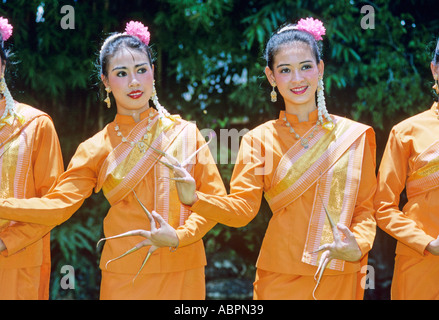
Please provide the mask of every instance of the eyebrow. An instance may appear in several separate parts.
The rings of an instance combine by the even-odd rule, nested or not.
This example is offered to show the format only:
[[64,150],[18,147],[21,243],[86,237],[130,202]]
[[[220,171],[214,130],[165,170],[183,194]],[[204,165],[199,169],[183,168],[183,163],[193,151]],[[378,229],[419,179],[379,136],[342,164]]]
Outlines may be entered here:
[[[314,61],[310,60],[306,60],[301,62],[298,64],[310,63],[311,61],[311,63]],[[277,67],[277,68],[285,66],[289,66],[292,64],[279,64]]]
[[[123,66],[116,66],[116,67],[112,69],[112,71],[116,70],[127,69],[127,67]],[[146,62],[145,62],[143,63],[142,63],[135,65],[135,69],[136,68],[149,64]]]

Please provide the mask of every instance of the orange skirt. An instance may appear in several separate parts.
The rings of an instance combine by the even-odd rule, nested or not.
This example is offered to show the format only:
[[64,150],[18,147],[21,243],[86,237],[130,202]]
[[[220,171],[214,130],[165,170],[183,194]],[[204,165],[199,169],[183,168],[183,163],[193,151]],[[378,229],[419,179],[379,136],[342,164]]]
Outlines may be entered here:
[[[313,276],[283,274],[257,269],[256,278],[254,284],[254,300],[313,300],[313,292],[316,285],[316,281]],[[349,300],[362,299],[362,294],[359,295],[359,291],[364,292],[359,283],[357,273],[351,273],[340,275],[323,275],[319,286],[315,292],[315,296],[317,300]]]
[[395,259],[395,265],[391,291],[391,300],[439,300],[439,263],[438,259],[429,259],[397,255]]
[[101,284],[100,299],[105,300],[205,300],[205,280],[204,267],[192,269],[179,272],[152,274],[146,274],[140,275],[133,281],[134,275],[128,274],[121,274],[104,271],[102,271],[102,279]]
[[42,266],[22,268],[0,269],[0,300],[48,300],[49,296],[50,266],[50,264],[43,264]]

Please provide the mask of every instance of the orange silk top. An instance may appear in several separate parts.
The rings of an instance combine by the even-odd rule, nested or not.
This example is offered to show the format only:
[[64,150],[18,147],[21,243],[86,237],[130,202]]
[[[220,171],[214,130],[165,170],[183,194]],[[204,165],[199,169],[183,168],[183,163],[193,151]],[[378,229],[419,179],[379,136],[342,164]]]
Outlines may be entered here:
[[439,235],[439,187],[408,198],[408,201],[400,211],[399,206],[400,196],[406,185],[407,179],[413,174],[418,157],[439,138],[439,121],[436,114],[436,102],[430,109],[407,119],[396,125],[391,130],[378,173],[378,186],[375,198],[376,217],[378,226],[398,240],[396,251],[397,254],[420,257],[421,255],[434,256],[425,251],[426,246]]
[[[52,121],[48,115],[35,110],[34,113],[41,113],[41,115],[32,120],[31,124],[27,125],[23,130],[23,134],[30,136],[28,148],[32,148],[29,154],[31,159],[28,168],[25,168],[26,174],[22,187],[25,198],[40,197],[46,194],[54,185],[58,176],[63,172],[64,168],[59,140]],[[50,239],[49,232],[52,227],[37,224],[18,222],[13,222],[0,233],[0,239],[4,242],[6,249],[0,254],[0,268],[15,268],[35,266],[41,265],[43,261],[49,261],[50,257]],[[6,177],[13,178],[8,175],[7,171],[11,169],[11,164],[5,163],[4,159],[0,159],[3,163],[2,168],[2,193],[7,192],[6,188],[8,183]],[[0,102],[0,114],[3,114],[5,107],[5,99]],[[33,108],[21,104],[20,107]],[[13,125],[18,128],[16,120]]]
[[[117,122],[122,133],[126,137],[136,124],[132,117],[117,114],[114,121],[109,124],[101,131],[91,138],[80,144],[65,173],[61,175],[54,190],[41,199],[33,199],[23,200],[9,199],[0,201],[0,218],[13,218],[17,220],[52,225],[59,224],[68,219],[81,205],[85,199],[91,195],[97,183],[97,178],[103,162],[114,147],[121,143],[121,137],[115,132],[115,122]],[[206,264],[206,260],[202,238],[216,223],[192,212],[184,224],[175,229],[179,240],[179,248],[174,252],[170,252],[170,248],[161,248],[154,252],[143,269],[141,273],[175,272],[202,266]],[[139,229],[149,230],[149,220],[131,192],[122,200],[112,205],[103,222],[104,233],[106,237],[112,236],[132,230]],[[201,152],[211,159],[195,163],[194,168],[194,177],[197,185],[197,189],[207,194],[227,194],[216,165],[207,147]],[[105,269],[106,262],[120,255],[133,247],[145,238],[137,236],[105,241],[104,247],[101,258],[101,268]],[[140,267],[149,247],[145,247],[135,252],[109,264],[107,270],[111,272],[131,274],[136,274]],[[134,189],[141,202],[151,211],[155,209],[154,196],[155,177],[154,170],[150,170]],[[197,129],[197,148],[206,142]],[[145,119],[151,112],[158,113],[152,108],[141,113],[141,120]]]
[[[278,120],[268,121],[249,132],[243,137],[237,161],[234,168],[230,185],[230,194],[226,197],[220,197],[197,192],[199,200],[190,208],[192,210],[208,218],[230,226],[239,227],[244,226],[250,222],[258,213],[263,193],[270,189],[276,167],[283,155],[297,141],[283,119],[286,112],[282,111]],[[315,273],[316,268],[301,261],[316,189],[315,183],[300,197],[295,201],[274,214],[269,223],[258,258],[257,267],[266,270],[281,273],[310,275]],[[364,256],[372,248],[376,229],[373,206],[373,196],[376,190],[375,161],[375,136],[372,129],[368,129],[362,168],[360,186],[350,229],[354,233],[359,246]],[[299,123],[298,118],[294,115],[287,114],[287,119],[293,126],[295,131],[301,136],[315,126],[317,119],[317,110],[309,114],[309,121]],[[359,262],[353,263],[346,262],[344,272],[354,272],[360,270]],[[327,274],[339,273],[341,271],[326,270]],[[270,158],[272,153],[273,161],[263,161],[264,157]],[[253,150],[254,146],[262,150],[257,151]],[[263,141],[273,141],[267,145]]]

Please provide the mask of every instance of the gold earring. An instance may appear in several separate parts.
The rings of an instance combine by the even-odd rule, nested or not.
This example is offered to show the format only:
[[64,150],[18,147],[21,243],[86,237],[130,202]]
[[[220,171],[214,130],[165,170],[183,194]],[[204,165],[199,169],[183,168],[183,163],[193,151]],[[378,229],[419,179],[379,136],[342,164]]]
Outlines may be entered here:
[[277,94],[275,90],[276,84],[274,83],[273,85],[272,83],[271,99],[271,100],[273,103],[277,101]]
[[106,99],[104,99],[104,102],[107,104],[107,108],[111,108],[111,102],[109,94],[111,91],[112,90],[108,87],[106,87],[105,90],[107,93]]
[[438,94],[439,96],[439,91],[438,76],[436,75],[434,75],[435,84],[434,85],[432,88],[435,90],[436,94]]
[[0,94],[3,94],[4,93],[6,89],[6,85],[4,75],[1,75],[0,82]]

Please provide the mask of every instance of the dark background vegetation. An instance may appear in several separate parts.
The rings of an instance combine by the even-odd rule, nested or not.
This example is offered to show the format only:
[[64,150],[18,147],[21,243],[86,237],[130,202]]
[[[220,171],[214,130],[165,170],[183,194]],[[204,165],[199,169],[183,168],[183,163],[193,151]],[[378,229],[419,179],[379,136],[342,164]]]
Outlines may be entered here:
[[[103,91],[95,65],[103,39],[111,32],[122,31],[129,20],[139,20],[149,27],[155,56],[156,84],[160,102],[172,113],[178,113],[188,120],[196,120],[199,128],[228,129],[249,129],[278,115],[283,103],[272,104],[269,100],[270,88],[263,72],[265,64],[261,53],[271,33],[284,22],[310,16],[321,19],[326,26],[327,34],[324,38],[325,84],[327,105],[330,112],[351,118],[373,126],[377,136],[377,162],[378,166],[391,127],[402,119],[429,108],[434,98],[431,88],[433,81],[429,66],[439,32],[438,0],[351,1],[345,0],[146,0],[98,0],[94,1],[78,0],[0,0],[0,15],[8,18],[14,27],[14,34],[7,44],[15,54],[7,71],[7,81],[14,98],[43,110],[52,116],[61,141],[65,164],[69,162],[79,143],[97,132],[115,116],[115,108],[107,110],[103,101]],[[52,268],[51,299],[98,299],[100,274],[98,267],[100,252],[94,248],[102,233],[102,221],[109,206],[101,193],[89,198],[75,216],[52,231]],[[238,229],[218,225],[204,237],[208,262],[206,276],[209,298],[251,299],[251,285],[255,271],[254,267],[267,223],[272,214],[264,201],[259,214],[248,226]],[[395,241],[379,230],[369,261],[375,271],[375,289],[366,290],[366,299],[388,299],[393,267]],[[59,285],[62,265],[72,265],[75,269],[75,290],[62,290]],[[65,5],[74,7],[74,29],[63,29],[61,8]],[[363,29],[361,7],[371,5],[374,9],[374,29]],[[231,159],[228,164],[218,164],[227,187],[234,164]]]

